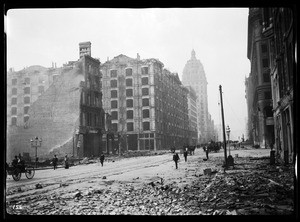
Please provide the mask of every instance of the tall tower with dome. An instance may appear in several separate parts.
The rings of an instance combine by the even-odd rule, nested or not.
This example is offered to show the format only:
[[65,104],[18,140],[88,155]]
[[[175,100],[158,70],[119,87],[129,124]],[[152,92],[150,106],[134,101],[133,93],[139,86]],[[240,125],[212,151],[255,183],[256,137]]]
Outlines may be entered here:
[[210,123],[208,110],[207,83],[206,75],[202,64],[199,59],[196,58],[196,54],[193,48],[191,54],[191,58],[187,62],[183,70],[182,80],[183,86],[191,86],[196,92],[197,97],[197,101],[198,131],[198,143],[205,143],[212,139],[210,135],[209,128]]

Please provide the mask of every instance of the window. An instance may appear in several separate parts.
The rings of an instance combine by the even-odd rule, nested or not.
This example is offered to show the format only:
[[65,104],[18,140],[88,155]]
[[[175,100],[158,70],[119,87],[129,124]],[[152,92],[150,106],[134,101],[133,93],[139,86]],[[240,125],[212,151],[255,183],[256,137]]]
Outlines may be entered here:
[[132,86],[133,84],[133,82],[131,78],[127,79],[126,80],[126,86]]
[[133,89],[126,89],[126,96],[130,97],[133,96]]
[[28,122],[29,117],[30,116],[25,116],[24,119],[24,124],[27,120]]
[[264,68],[268,67],[269,63],[268,65],[268,58],[267,60],[266,58],[262,60],[263,66]]
[[24,97],[24,103],[28,104],[29,102],[30,104],[30,97]]
[[126,69],[126,76],[132,76],[132,70],[133,69],[130,68]]
[[144,131],[149,130],[150,130],[150,122],[143,122],[143,129]]
[[26,84],[30,84],[30,78],[26,77],[28,78],[25,78],[25,82]]
[[128,99],[127,101],[126,99],[126,106],[129,107],[133,107],[133,100],[132,99]]
[[270,82],[270,77],[269,73],[263,73],[263,82]]
[[118,120],[118,112],[117,111],[113,111],[111,112],[112,120]]
[[17,79],[12,79],[12,85],[17,85]]
[[16,107],[12,107],[11,110],[11,115],[17,115],[17,108]]
[[149,106],[149,99],[148,98],[144,98],[143,100],[142,98],[142,106]]
[[12,95],[17,95],[17,88],[13,88],[12,91]]
[[144,109],[143,112],[143,118],[149,118],[150,116],[150,114],[149,109]]
[[127,131],[133,131],[134,130],[133,127],[133,123],[131,122],[129,123],[127,123]]
[[265,99],[271,99],[271,92],[264,92],[264,95]]
[[118,96],[117,90],[111,90],[111,98],[117,98]]
[[25,87],[24,90],[24,94],[30,94],[30,87]]
[[12,98],[11,103],[13,105],[17,104],[17,98]]
[[148,77],[143,77],[142,80],[142,85],[148,85]]
[[145,95],[149,95],[149,88],[142,88],[142,95],[144,96]]
[[142,70],[142,76],[144,74],[148,74],[148,67],[142,67],[141,72]]
[[38,92],[41,93],[45,92],[44,91],[44,86],[39,86],[38,88]]
[[117,87],[117,80],[111,80],[110,83],[112,88],[115,87]]
[[112,123],[111,126],[112,126],[112,130],[115,132],[119,131],[118,130],[118,124],[116,123]]
[[110,73],[111,77],[113,78],[117,77],[117,70],[111,70]]
[[16,125],[17,123],[17,118],[16,117],[12,117],[11,120],[11,125]]
[[127,119],[133,119],[133,110],[128,110],[127,113]]
[[118,108],[118,101],[117,100],[113,100],[112,102],[111,100],[111,108]]
[[267,51],[267,45],[266,44],[262,44],[261,47],[262,53],[266,53]]
[[24,107],[24,114],[28,114],[29,108],[29,106],[25,106],[27,107]]

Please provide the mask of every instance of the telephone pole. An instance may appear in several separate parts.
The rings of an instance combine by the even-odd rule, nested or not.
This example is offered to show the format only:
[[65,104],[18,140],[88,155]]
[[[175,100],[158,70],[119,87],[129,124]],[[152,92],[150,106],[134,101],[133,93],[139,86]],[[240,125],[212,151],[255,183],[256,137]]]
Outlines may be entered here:
[[224,151],[225,163],[225,167],[227,167],[227,157],[226,142],[225,126],[224,119],[223,103],[222,96],[222,87],[223,86],[219,85],[220,94],[221,106],[222,120],[223,136]]

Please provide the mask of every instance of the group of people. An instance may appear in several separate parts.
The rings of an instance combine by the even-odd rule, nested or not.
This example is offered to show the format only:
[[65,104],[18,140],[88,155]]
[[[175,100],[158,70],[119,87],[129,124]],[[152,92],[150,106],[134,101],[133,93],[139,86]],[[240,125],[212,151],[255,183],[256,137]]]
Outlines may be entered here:
[[[52,160],[52,162],[54,170],[57,169],[58,159],[56,155],[55,154]],[[64,160],[64,165],[65,169],[68,169],[69,167],[69,160],[68,155],[65,155]],[[100,155],[100,159],[99,157],[101,165],[103,166],[104,161],[105,157],[103,153]]]

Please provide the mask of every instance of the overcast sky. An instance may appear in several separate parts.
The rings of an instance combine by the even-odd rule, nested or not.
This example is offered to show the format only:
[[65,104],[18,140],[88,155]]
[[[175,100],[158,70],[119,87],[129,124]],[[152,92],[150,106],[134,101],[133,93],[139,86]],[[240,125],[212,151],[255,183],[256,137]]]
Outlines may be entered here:
[[177,72],[181,78],[184,66],[191,56],[191,50],[195,50],[197,59],[203,64],[208,83],[208,109],[216,125],[221,123],[221,118],[219,100],[219,85],[222,85],[225,121],[225,125],[229,125],[231,129],[231,138],[236,139],[245,133],[247,111],[245,95],[245,77],[249,75],[250,69],[250,63],[247,57],[247,34],[248,8],[173,8],[161,9],[157,8],[139,9],[92,9],[14,9],[7,12],[6,26],[7,34],[7,68],[13,67],[17,71],[32,65],[39,65],[51,68],[52,62],[56,62],[58,68],[68,61],[79,59],[79,42],[88,41],[92,42],[92,57],[99,58],[101,63],[120,54],[135,58],[138,52],[141,59],[156,58],[163,62],[165,67],[172,72]]

